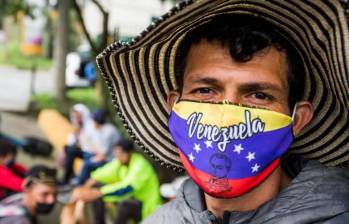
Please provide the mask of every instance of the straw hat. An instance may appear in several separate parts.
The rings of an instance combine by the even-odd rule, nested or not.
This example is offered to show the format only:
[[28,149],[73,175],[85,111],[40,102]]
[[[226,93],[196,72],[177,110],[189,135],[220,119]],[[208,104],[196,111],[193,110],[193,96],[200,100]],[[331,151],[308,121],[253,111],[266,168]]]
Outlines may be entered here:
[[315,110],[315,115],[311,122],[295,140],[291,148],[291,152],[299,154],[306,158],[316,159],[326,165],[333,166],[347,166],[349,159],[349,89],[348,85],[349,63],[349,40],[348,25],[343,7],[348,5],[347,1],[342,1],[342,6],[338,0],[307,1],[293,0],[284,1],[272,0],[199,0],[182,2],[149,26],[146,30],[129,43],[115,43],[106,48],[97,58],[98,65],[108,86],[118,113],[131,136],[137,144],[162,164],[175,169],[181,169],[182,165],[177,152],[177,148],[172,139],[167,126],[169,112],[166,106],[166,96],[170,90],[177,89],[174,66],[176,51],[187,32],[203,23],[210,21],[213,17],[223,14],[234,14],[254,16],[267,21],[281,31],[293,44],[297,46],[302,58],[305,68],[305,86],[303,98],[312,102]]

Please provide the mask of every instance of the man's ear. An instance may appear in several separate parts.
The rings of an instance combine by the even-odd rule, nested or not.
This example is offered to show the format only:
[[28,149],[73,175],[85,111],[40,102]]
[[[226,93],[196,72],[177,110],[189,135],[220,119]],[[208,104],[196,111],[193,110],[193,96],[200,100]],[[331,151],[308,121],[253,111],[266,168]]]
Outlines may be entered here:
[[178,101],[180,97],[180,93],[177,91],[170,91],[168,95],[167,96],[167,107],[169,111],[171,111],[173,107],[174,104]]
[[314,111],[313,108],[312,104],[308,101],[300,101],[296,103],[298,104],[297,105],[294,117],[294,119],[293,124],[294,122],[293,128],[293,132],[294,136],[297,136],[310,121],[312,120]]
[[23,192],[27,192],[31,186],[33,182],[30,178],[26,178],[22,183],[22,188]]

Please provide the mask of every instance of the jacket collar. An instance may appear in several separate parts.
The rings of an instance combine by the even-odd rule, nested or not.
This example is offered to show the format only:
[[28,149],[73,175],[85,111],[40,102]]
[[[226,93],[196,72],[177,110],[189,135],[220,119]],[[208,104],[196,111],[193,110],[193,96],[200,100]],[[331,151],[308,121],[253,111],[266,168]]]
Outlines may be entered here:
[[[225,215],[230,221],[227,223],[241,223],[253,220],[269,220],[286,213],[285,211],[293,212],[305,218],[311,217],[315,218],[320,217],[328,218],[349,210],[349,189],[340,187],[349,185],[348,179],[339,168],[329,168],[325,167],[316,161],[309,161],[299,174],[295,177],[287,187],[280,192],[278,196],[267,202],[255,210],[244,212],[226,212]],[[203,219],[216,219],[211,212],[207,210],[204,199],[203,193],[197,185],[189,178],[183,184],[178,198],[184,200],[186,204],[191,211]],[[340,190],[330,191],[329,188],[337,188],[334,186],[339,186]],[[308,212],[315,214],[307,214]]]

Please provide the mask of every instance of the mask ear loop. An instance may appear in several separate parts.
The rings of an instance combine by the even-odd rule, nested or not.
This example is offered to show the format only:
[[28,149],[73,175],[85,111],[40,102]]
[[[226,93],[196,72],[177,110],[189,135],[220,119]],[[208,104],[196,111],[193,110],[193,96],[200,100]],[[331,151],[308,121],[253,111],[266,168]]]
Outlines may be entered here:
[[293,109],[292,115],[291,118],[293,124],[295,119],[296,113],[297,105],[296,103]]
[[177,104],[179,101],[180,100],[178,96],[177,96],[174,102],[174,104]]
[[172,111],[174,107],[179,101],[179,97],[177,96],[174,101],[174,104],[172,106]]

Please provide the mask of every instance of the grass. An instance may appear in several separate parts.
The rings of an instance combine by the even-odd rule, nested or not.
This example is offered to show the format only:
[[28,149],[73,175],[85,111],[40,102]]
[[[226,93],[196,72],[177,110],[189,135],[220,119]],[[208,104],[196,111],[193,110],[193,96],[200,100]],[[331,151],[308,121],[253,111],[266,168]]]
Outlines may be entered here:
[[78,89],[79,88],[75,89],[68,90],[67,94],[67,98],[73,102],[75,103],[80,102],[84,103],[89,109],[94,110],[100,107],[100,102],[99,104],[98,99],[95,88],[82,88]]
[[[84,104],[92,111],[102,107],[100,102],[99,102],[95,88],[77,88],[75,89],[71,89],[67,90],[66,96],[66,100],[60,102],[55,99],[51,96],[47,94],[37,94],[32,97],[31,102],[31,107],[29,112],[35,116],[37,116],[40,111],[44,109],[54,109],[58,111],[66,117],[68,118],[70,110],[72,106],[78,103]],[[122,123],[119,119],[115,114],[109,114],[109,121],[113,123],[124,136],[128,135]]]
[[54,109],[67,116],[69,115],[69,111],[71,107],[75,104],[80,103],[85,104],[90,110],[94,110],[100,107],[100,104],[96,92],[95,88],[78,88],[76,89],[71,89],[67,90],[66,95],[66,100],[61,102],[55,99],[51,96],[47,94],[37,94],[32,97],[31,112],[37,114],[40,110],[45,109]]
[[0,64],[5,65],[9,65],[14,66],[20,69],[30,69],[32,68],[35,63],[38,69],[48,69],[52,68],[53,64],[52,60],[50,59],[45,58],[41,56],[26,56],[21,53],[19,44],[14,43],[10,43],[6,45],[3,45],[0,49]]

